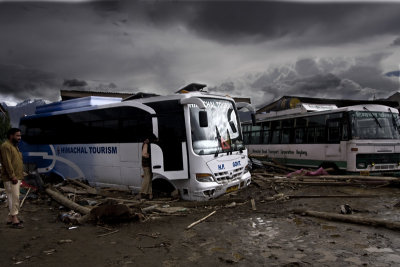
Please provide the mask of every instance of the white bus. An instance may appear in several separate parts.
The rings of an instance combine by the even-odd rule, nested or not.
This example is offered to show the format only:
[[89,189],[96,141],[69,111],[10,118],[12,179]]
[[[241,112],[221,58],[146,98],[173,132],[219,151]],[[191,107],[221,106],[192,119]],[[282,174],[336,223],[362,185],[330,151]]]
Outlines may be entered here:
[[103,187],[126,187],[137,193],[141,186],[141,153],[142,143],[147,136],[154,135],[158,140],[150,145],[153,177],[153,187],[168,191],[178,189],[183,199],[190,200],[206,200],[250,185],[251,177],[247,168],[248,162],[247,151],[244,145],[236,105],[232,98],[209,94],[204,92],[184,92],[168,96],[160,96],[124,101],[118,98],[88,97],[45,105],[37,108],[36,114],[21,119],[20,125],[23,135],[21,147],[25,162],[36,167],[39,173],[55,174],[63,178],[84,179],[94,186]]
[[259,154],[276,160],[284,164],[299,167],[317,167],[334,168],[338,171],[342,171],[367,175],[388,172],[396,173],[400,171],[400,160],[399,119],[398,110],[387,106],[366,104],[339,108],[333,105],[300,104],[301,106],[291,109],[263,114],[257,114],[257,121],[256,126],[246,123],[242,123],[244,140],[250,154]]

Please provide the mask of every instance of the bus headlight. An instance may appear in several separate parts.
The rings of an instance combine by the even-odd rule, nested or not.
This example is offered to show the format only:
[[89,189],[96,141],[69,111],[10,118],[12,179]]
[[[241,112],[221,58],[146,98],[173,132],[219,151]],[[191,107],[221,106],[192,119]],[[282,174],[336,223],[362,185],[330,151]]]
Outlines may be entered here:
[[206,173],[197,173],[196,176],[196,180],[199,182],[214,182],[214,180],[212,174]]
[[365,162],[359,162],[361,163],[357,163],[357,168],[360,169],[365,169],[367,167]]

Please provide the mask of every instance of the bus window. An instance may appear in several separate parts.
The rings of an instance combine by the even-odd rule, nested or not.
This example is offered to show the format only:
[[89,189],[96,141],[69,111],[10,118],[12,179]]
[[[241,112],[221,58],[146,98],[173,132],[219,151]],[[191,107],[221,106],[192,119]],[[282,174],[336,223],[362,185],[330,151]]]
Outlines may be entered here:
[[269,144],[270,135],[271,131],[267,130],[269,131],[264,131],[263,134],[263,142],[261,143],[265,144]]
[[292,139],[292,131],[294,124],[294,120],[292,119],[288,119],[290,120],[283,120],[282,123],[282,128],[281,143],[283,144],[287,144],[291,143]]
[[349,129],[348,121],[347,120],[343,123],[342,128],[342,140],[346,141],[349,140],[349,133],[348,129]]
[[311,144],[315,143],[315,128],[311,127],[312,128],[308,128],[307,131],[307,143]]
[[295,131],[295,143],[298,144],[302,144],[307,143],[306,128],[296,128]]
[[337,120],[328,120],[327,123],[327,138],[329,143],[336,143],[340,142],[341,137],[340,130],[340,125],[341,127],[340,121],[336,119]]
[[279,143],[280,139],[280,134],[281,130],[274,130],[272,131],[271,144],[279,144],[280,142]]
[[310,116],[308,119],[308,126],[314,126],[321,127],[325,127],[326,123],[326,115],[319,115],[317,116]]
[[250,137],[250,132],[245,132],[244,134],[243,132],[244,142],[246,144],[250,144],[251,143],[250,140],[251,142]]
[[320,144],[325,143],[325,127],[319,127],[315,129],[315,143],[316,143]]
[[262,143],[265,144],[269,144],[271,130],[270,126],[270,122],[265,122],[262,124],[263,132]]
[[328,115],[329,119],[335,119],[342,118],[343,117],[343,113],[333,113]]
[[296,123],[295,127],[298,128],[303,127],[307,127],[307,118],[296,118]]
[[308,119],[307,142],[311,144],[314,143],[325,143],[325,137],[326,119],[326,115],[320,115],[316,116],[310,116]]
[[281,139],[281,143],[284,144],[289,144],[290,142],[290,138],[291,140],[290,136],[291,130],[289,129],[283,129],[282,132]]
[[261,137],[260,131],[252,131],[251,134],[251,144],[260,144],[260,135]]
[[272,137],[271,138],[271,143],[274,144],[278,144],[280,143],[281,127],[281,121],[272,121],[271,126],[272,131],[271,132]]

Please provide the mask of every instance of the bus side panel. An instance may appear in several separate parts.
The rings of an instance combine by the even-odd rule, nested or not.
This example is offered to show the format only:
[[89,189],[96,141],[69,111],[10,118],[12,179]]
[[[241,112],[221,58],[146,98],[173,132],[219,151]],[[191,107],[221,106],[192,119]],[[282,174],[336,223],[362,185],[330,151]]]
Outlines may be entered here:
[[56,155],[54,158],[56,162],[54,169],[58,172],[69,178],[85,178],[91,183],[102,183],[119,184],[121,179],[120,173],[119,144],[113,144],[88,144],[54,145]]
[[141,148],[142,144],[136,143],[121,143],[120,146],[120,150],[119,157],[120,155],[121,173],[121,181],[123,185],[127,185],[137,189],[141,187],[141,180],[142,182],[141,176],[142,172],[141,163]]
[[[284,164],[295,166],[314,167],[312,168],[318,167],[324,162],[332,162],[340,168],[345,169],[347,165],[342,155],[346,153],[346,151],[339,153],[335,152],[335,155],[331,154],[328,158],[326,150],[326,144],[287,144],[265,145],[247,145],[250,154],[255,154],[264,155],[269,158],[275,159],[279,161]],[[334,144],[336,151],[342,150],[339,144]]]

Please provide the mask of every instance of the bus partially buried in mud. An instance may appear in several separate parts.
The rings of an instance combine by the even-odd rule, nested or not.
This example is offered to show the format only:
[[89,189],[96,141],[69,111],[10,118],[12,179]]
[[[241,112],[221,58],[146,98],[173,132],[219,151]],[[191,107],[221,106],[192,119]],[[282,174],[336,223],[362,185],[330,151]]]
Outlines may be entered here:
[[34,115],[22,118],[20,124],[23,135],[23,142],[21,146],[25,162],[36,167],[39,173],[57,175],[63,178],[84,179],[94,186],[105,187],[125,187],[137,192],[141,185],[141,150],[143,140],[152,135],[158,139],[151,145],[151,153],[153,177],[153,187],[167,191],[178,189],[183,199],[192,200],[205,200],[217,197],[225,193],[241,189],[249,185],[251,177],[247,168],[248,162],[247,151],[244,145],[236,105],[232,98],[209,94],[201,91],[190,92],[183,90],[169,96],[159,96],[123,101],[118,98],[88,97],[59,102],[38,107]]
[[310,167],[315,168],[320,167],[331,168],[344,172],[367,175],[380,174],[387,171],[395,175],[400,175],[400,155],[399,114],[397,109],[388,106],[372,104],[364,104],[339,108],[334,105],[318,105],[305,103],[299,105],[295,108],[263,114],[257,114],[257,120],[256,127],[247,122],[242,125],[245,142],[250,154],[261,154],[287,165],[298,167]]

